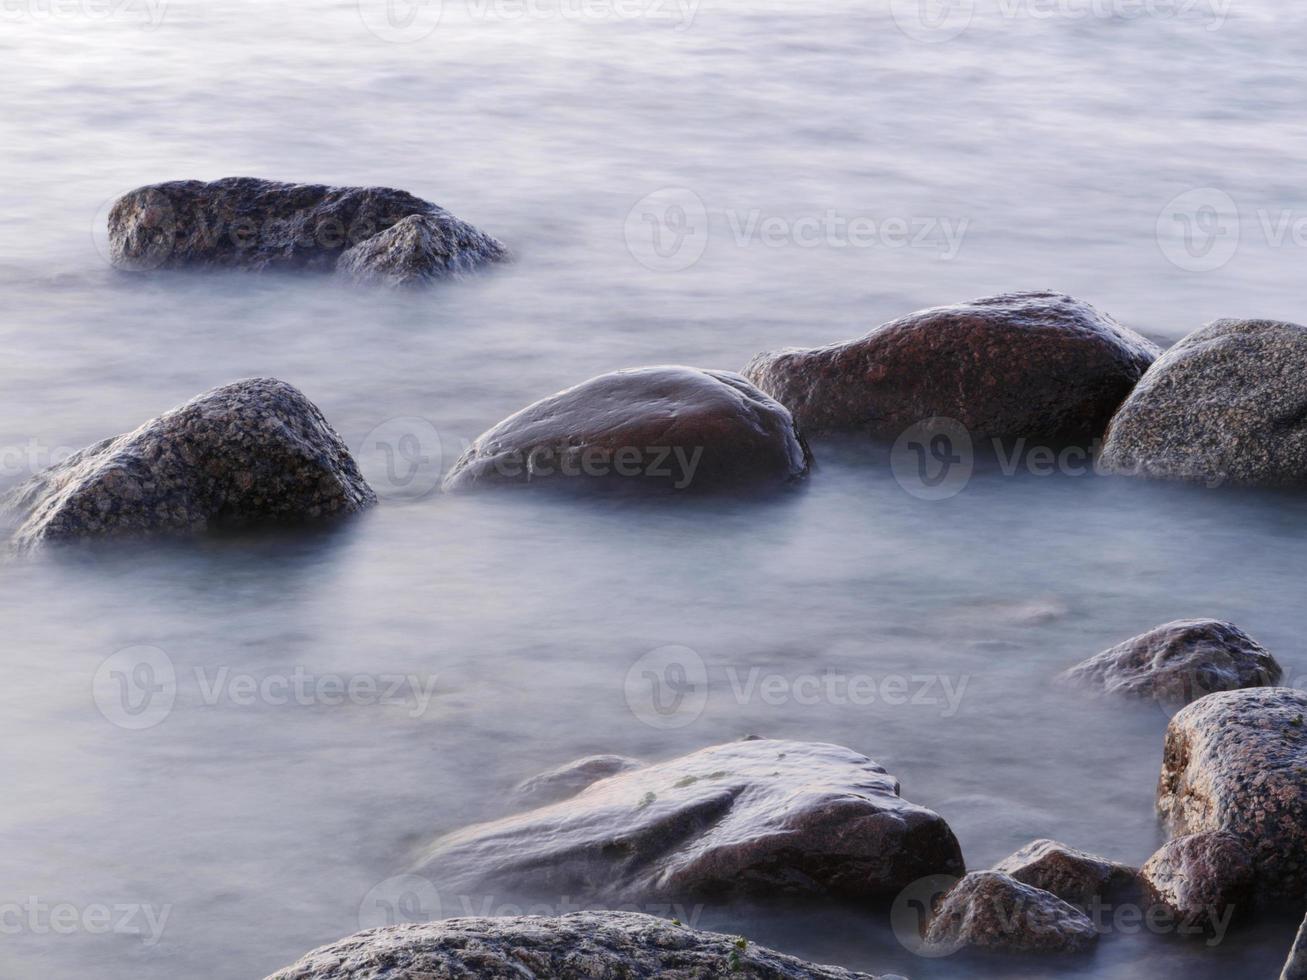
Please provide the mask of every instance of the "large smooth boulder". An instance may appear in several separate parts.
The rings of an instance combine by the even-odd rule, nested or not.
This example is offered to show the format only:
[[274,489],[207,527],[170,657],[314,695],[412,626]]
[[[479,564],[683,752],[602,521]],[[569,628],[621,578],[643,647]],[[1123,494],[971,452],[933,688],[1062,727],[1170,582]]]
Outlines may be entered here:
[[236,268],[257,271],[282,269],[332,272],[345,254],[349,254],[348,279],[399,284],[441,278],[505,256],[504,246],[436,205],[403,191],[384,187],[342,187],[287,183],[244,177],[212,181],[182,180],[144,186],[126,194],[113,205],[108,218],[110,258],[115,266],[125,270]]
[[1226,924],[1249,903],[1254,890],[1255,870],[1251,856],[1239,836],[1223,831],[1212,831],[1178,837],[1163,845],[1141,868],[1140,877],[1151,900],[1165,907],[1182,925],[1198,927],[1200,931],[1212,932]]
[[540,483],[556,486],[631,485],[669,487],[676,490],[715,488],[727,485],[777,485],[803,478],[809,467],[808,453],[788,411],[735,373],[678,366],[656,366],[605,374],[529,405],[479,436],[455,464],[443,483],[446,490]]
[[549,803],[572,796],[599,780],[623,772],[644,767],[645,763],[630,758],[617,755],[606,754],[585,757],[544,772],[525,780],[516,787],[515,794],[518,801],[538,805]]
[[1107,472],[1217,484],[1300,486],[1307,483],[1307,327],[1279,321],[1221,319],[1183,338],[1153,365],[1113,419],[1098,463]]
[[1097,939],[1097,932],[1091,920],[1081,911],[1050,893],[1026,884],[998,871],[980,871],[967,874],[947,892],[932,916],[924,934],[924,946],[933,956],[967,947],[1006,952],[1078,952],[1089,948]]
[[716,980],[725,976],[754,980],[875,980],[871,975],[809,963],[753,943],[744,938],[691,929],[662,918],[633,912],[585,911],[556,917],[536,916],[464,918],[367,930],[310,952],[298,962],[271,975],[267,980],[490,980],[578,980],[582,978],[666,978],[670,980]]
[[1047,839],[1038,839],[1027,845],[997,864],[992,870],[1005,874],[1020,882],[1050,893],[1068,903],[1084,907],[1118,889],[1129,886],[1135,879],[1135,868]]
[[128,433],[84,449],[14,490],[4,502],[21,520],[12,543],[23,552],[45,543],[122,536],[177,535],[271,523],[301,523],[352,514],[377,502],[347,448],[313,403],[294,387],[276,379],[256,378],[216,388]]
[[1203,697],[1174,715],[1167,729],[1157,806],[1175,835],[1226,830],[1241,837],[1251,854],[1257,872],[1256,897],[1302,904],[1307,886],[1307,694],[1287,688],[1256,688],[1216,693]]
[[1235,624],[1208,618],[1168,622],[1111,648],[1058,675],[1061,685],[1080,688],[1094,693],[1133,697],[1180,706],[1217,691],[1276,685],[1284,672],[1273,656]]
[[959,421],[973,436],[1038,438],[1085,442],[1101,436],[1114,412],[1160,352],[1155,345],[1089,305],[1056,292],[1020,292],[916,312],[881,325],[860,339],[815,349],[787,349],[756,355],[744,371],[745,376],[788,408],[805,432],[854,431],[892,440],[917,423],[937,417]]
[[916,879],[935,873],[960,874],[964,867],[957,839],[940,815],[901,798],[898,781],[866,756],[833,744],[753,739],[711,747],[677,759],[618,774],[594,783],[571,799],[452,833],[435,842],[424,861],[424,873],[454,894],[477,894],[487,888],[511,888],[523,893],[639,901],[697,896],[805,894],[854,898],[891,896]]

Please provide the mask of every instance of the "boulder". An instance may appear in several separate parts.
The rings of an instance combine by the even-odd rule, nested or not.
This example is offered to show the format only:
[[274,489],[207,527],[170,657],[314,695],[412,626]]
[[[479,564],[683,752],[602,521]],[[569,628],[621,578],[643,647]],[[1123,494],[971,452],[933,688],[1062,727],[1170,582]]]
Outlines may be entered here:
[[1141,867],[1140,876],[1152,901],[1165,907],[1183,925],[1200,927],[1201,931],[1213,932],[1246,907],[1252,897],[1255,873],[1251,856],[1239,837],[1224,831],[1212,831],[1178,837],[1163,846]]
[[1006,874],[994,871],[980,871],[967,874],[949,890],[929,921],[924,937],[924,948],[935,956],[967,947],[1006,952],[1077,952],[1089,948],[1097,939],[1097,932],[1092,922],[1084,913],[1048,892],[1020,882]]
[[1129,886],[1135,880],[1136,870],[1128,866],[1048,839],[1040,839],[1030,843],[996,865],[992,870],[1008,875],[1017,881],[1048,892],[1068,903],[1084,907],[1118,889]]
[[1240,836],[1251,854],[1256,871],[1255,898],[1269,901],[1282,900],[1300,908],[1307,887],[1307,694],[1287,688],[1253,688],[1207,695],[1177,713],[1169,722],[1158,789],[1158,809],[1175,835],[1224,830]]
[[1272,320],[1218,320],[1184,338],[1154,364],[1114,417],[1100,456],[1100,469],[1107,472],[1198,482],[1289,487],[1307,484],[1307,327]]
[[345,445],[317,409],[299,390],[279,380],[262,378],[241,381],[209,391],[133,431],[82,450],[12,491],[4,503],[21,521],[13,540],[18,551],[28,551],[44,543],[121,536],[176,535],[270,523],[299,523],[341,516],[361,510],[377,501]]
[[1085,303],[1055,292],[1020,292],[916,312],[881,325],[860,339],[815,349],[788,349],[758,354],[743,371],[746,377],[789,409],[805,432],[852,431],[892,440],[924,419],[945,418],[961,423],[972,436],[1041,438],[1062,442],[1087,442],[1101,435],[1115,411],[1160,352],[1157,346]]
[[594,755],[563,765],[525,780],[516,787],[515,794],[519,801],[538,805],[554,802],[574,795],[600,779],[642,767],[645,763],[619,755]]
[[479,436],[451,469],[443,485],[448,490],[546,482],[552,486],[637,485],[687,490],[746,484],[773,485],[795,481],[808,473],[808,452],[787,410],[734,373],[676,366],[658,366],[607,373],[530,405]]
[[661,918],[633,912],[585,911],[556,917],[534,916],[453,919],[368,930],[312,951],[296,963],[271,975],[267,980],[468,980],[563,980],[567,978],[666,978],[670,980],[715,980],[722,977],[740,977],[749,980],[876,980],[867,974],[812,964],[755,944],[742,937],[695,930]]
[[423,873],[454,894],[479,894],[487,888],[514,890],[525,895],[557,895],[625,901],[735,895],[769,897],[784,893],[855,898],[891,896],[916,879],[933,873],[961,874],[964,865],[956,838],[940,815],[902,799],[897,781],[869,758],[837,745],[762,739],[717,745],[671,761],[621,773],[595,782],[571,799],[452,833],[435,842],[423,861]]
[[[123,196],[112,207],[108,218],[110,258],[116,267],[126,270],[233,268],[257,271],[282,269],[332,272],[349,249],[348,279],[406,283],[443,277],[505,256],[503,246],[437,206],[403,191],[380,187],[342,187],[285,183],[253,178],[227,178],[207,183],[195,180],[175,181],[145,186]],[[364,250],[357,247],[404,224],[403,228]]]
[[1303,923],[1298,932],[1294,943],[1279,980],[1307,980],[1307,918]]
[[1064,672],[1058,679],[1063,685],[1077,687],[1100,694],[1121,695],[1181,706],[1215,691],[1274,685],[1281,681],[1283,670],[1272,655],[1234,624],[1211,619],[1172,621],[1121,643]]

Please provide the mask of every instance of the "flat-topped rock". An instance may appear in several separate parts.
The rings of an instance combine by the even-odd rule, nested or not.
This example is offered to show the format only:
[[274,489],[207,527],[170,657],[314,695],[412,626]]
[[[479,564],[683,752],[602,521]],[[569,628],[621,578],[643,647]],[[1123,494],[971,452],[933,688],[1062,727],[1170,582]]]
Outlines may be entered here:
[[1307,327],[1279,321],[1223,319],[1211,323],[1181,340],[1153,365],[1113,419],[1100,458],[1100,467],[1108,472],[1197,482],[1289,487],[1307,485]]
[[997,864],[992,870],[1005,874],[1022,883],[1046,891],[1071,904],[1084,907],[1118,889],[1129,886],[1134,880],[1136,871],[1127,865],[1047,839],[1038,839],[1027,845]]
[[964,868],[957,840],[940,815],[901,798],[897,781],[869,758],[839,745],[757,739],[724,744],[599,780],[568,800],[455,832],[436,841],[423,861],[424,873],[455,894],[477,894],[488,888],[508,888],[524,894],[548,894],[630,901],[695,896],[807,894],[853,898],[891,896],[916,879],[935,873],[960,874]]
[[893,440],[914,424],[937,417],[959,421],[973,436],[1042,438],[1085,443],[1101,435],[1115,411],[1160,352],[1155,345],[1087,304],[1056,292],[1019,292],[916,312],[879,326],[861,339],[814,349],[788,349],[758,354],[743,371],[746,377],[789,409],[804,432],[853,431]]
[[1092,922],[1084,913],[1050,893],[1026,884],[998,871],[980,871],[967,874],[948,891],[931,918],[924,935],[925,948],[936,956],[966,947],[1005,952],[1078,952],[1088,949],[1098,938]]
[[1235,624],[1211,619],[1196,619],[1168,622],[1109,649],[1058,675],[1060,684],[1099,694],[1118,695],[1156,701],[1176,706],[1187,704],[1211,692],[1274,685],[1282,679],[1283,670],[1273,656]]
[[283,270],[332,272],[348,253],[347,278],[358,281],[405,284],[445,277],[504,257],[504,246],[436,205],[401,190],[382,187],[343,187],[288,183],[243,177],[206,182],[194,180],[171,181],[138,188],[116,201],[108,216],[110,257],[115,267],[134,272],[164,269],[241,269],[255,271]]
[[1240,837],[1252,857],[1256,873],[1255,897],[1260,900],[1302,904],[1307,888],[1307,694],[1287,688],[1256,688],[1206,695],[1174,715],[1167,729],[1157,806],[1175,835],[1225,830]]
[[21,519],[12,544],[23,552],[47,543],[124,536],[178,535],[272,523],[291,524],[334,518],[362,510],[377,501],[348,450],[318,410],[297,388],[278,380],[262,378],[241,381],[209,391],[131,432],[91,446],[41,473],[9,494],[3,504]]
[[1151,900],[1164,906],[1184,925],[1192,925],[1205,932],[1214,932],[1247,908],[1254,890],[1255,872],[1252,858],[1240,837],[1224,831],[1212,831],[1178,837],[1164,845],[1141,867],[1140,876]]
[[[694,930],[667,920],[633,912],[578,912],[558,917],[463,918],[369,930],[312,951],[296,963],[271,975],[267,980],[529,980],[578,980],[582,978],[665,978],[669,980],[718,980],[724,976],[755,980],[876,980],[872,975],[809,963],[758,945],[742,937]],[[880,980],[903,980],[888,975]]]
[[598,484],[670,488],[678,491],[736,486],[774,486],[796,481],[808,473],[808,453],[787,410],[734,373],[678,366],[656,366],[604,374],[528,406],[479,436],[451,469],[443,484],[446,490],[546,483],[555,487],[592,487]]

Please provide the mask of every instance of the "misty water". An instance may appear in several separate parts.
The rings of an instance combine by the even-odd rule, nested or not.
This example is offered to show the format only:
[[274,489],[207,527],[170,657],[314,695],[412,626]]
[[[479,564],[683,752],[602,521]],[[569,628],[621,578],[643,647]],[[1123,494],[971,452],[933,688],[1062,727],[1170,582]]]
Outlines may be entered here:
[[[54,14],[37,2],[6,6],[0,21],[0,441],[4,489],[70,451],[132,428],[216,384],[266,374],[301,387],[355,451],[383,506],[335,529],[57,553],[0,565],[4,684],[0,685],[0,904],[11,910],[0,951],[2,977],[257,978],[363,926],[434,835],[509,812],[511,787],[536,772],[597,751],[657,760],[750,733],[850,745],[900,777],[905,797],[944,814],[976,869],[1043,835],[1137,864],[1165,839],[1152,810],[1167,714],[1159,708],[1085,702],[1049,689],[1057,671],[1155,624],[1193,615],[1232,619],[1274,652],[1295,684],[1306,675],[1301,498],[981,465],[960,494],[933,502],[904,491],[880,447],[854,440],[814,442],[818,465],[807,485],[772,498],[563,499],[518,493],[449,497],[430,490],[469,439],[524,404],[605,370],[662,362],[738,370],[757,350],[844,340],[906,311],[1012,289],[1058,288],[1165,344],[1221,315],[1303,319],[1303,11],[1268,1],[1162,5],[1129,16],[1066,0],[1049,16],[985,0],[956,38],[918,40],[887,3],[713,0],[653,7],[640,19],[446,1],[438,26],[414,41],[377,27],[377,5],[174,0],[160,10],[139,2],[104,16]],[[468,280],[402,296],[285,277],[119,274],[107,265],[103,226],[109,202],[144,182],[237,175],[401,187],[446,207],[509,244],[513,263]],[[884,911],[808,903],[796,908],[712,902],[691,911],[697,923],[817,961],[918,977],[1269,978],[1281,963],[1295,924],[1272,917],[1231,929],[1220,944],[1113,927],[1088,957],[921,959],[897,942]],[[108,658],[141,647],[159,650],[177,679],[172,708],[139,727],[94,697]],[[707,676],[707,700],[670,728],[630,682],[644,655],[672,644]],[[707,214],[706,233],[673,255],[644,216],[669,201]],[[294,678],[406,682],[392,697],[276,696]],[[518,897],[444,895],[426,914],[512,913]],[[867,679],[878,696],[810,695],[809,678]],[[26,911],[33,902],[72,907],[82,924],[60,930]],[[121,929],[83,921],[98,906],[136,917]]]

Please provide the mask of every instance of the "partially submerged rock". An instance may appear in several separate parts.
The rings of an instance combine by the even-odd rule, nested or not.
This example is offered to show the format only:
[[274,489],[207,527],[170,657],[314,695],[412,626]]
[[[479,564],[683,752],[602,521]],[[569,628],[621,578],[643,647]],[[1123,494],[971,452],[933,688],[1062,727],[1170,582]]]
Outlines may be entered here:
[[1227,831],[1240,836],[1251,854],[1257,874],[1255,897],[1302,904],[1307,886],[1307,694],[1286,688],[1254,688],[1211,694],[1186,707],[1171,719],[1167,732],[1158,791],[1158,809],[1176,835],[1209,831]]
[[476,894],[481,888],[509,888],[525,894],[550,894],[625,900],[735,894],[769,897],[784,893],[858,898],[893,895],[915,879],[934,873],[960,874],[964,868],[957,840],[940,815],[902,799],[897,780],[865,756],[834,744],[757,739],[714,746],[677,759],[604,778],[566,801],[453,833],[435,842],[423,863],[434,879],[457,894]]
[[1227,319],[1214,322],[1182,339],[1154,364],[1114,417],[1100,457],[1100,467],[1109,472],[1198,482],[1272,486],[1301,486],[1307,483],[1307,327],[1277,321]]
[[1251,856],[1239,837],[1223,830],[1182,836],[1171,840],[1155,853],[1139,871],[1151,900],[1165,907],[1184,925],[1195,926],[1201,931],[1212,932],[1226,924],[1250,902],[1254,886],[1255,872]]
[[516,787],[515,794],[520,801],[540,805],[573,796],[596,781],[623,772],[641,768],[645,763],[619,755],[594,755],[560,766],[525,780]]
[[607,373],[530,405],[479,436],[456,463],[444,481],[445,490],[462,490],[495,485],[547,483],[556,486],[588,486],[600,483],[663,487],[681,490],[737,485],[778,485],[802,478],[809,468],[808,454],[788,411],[734,373],[677,366],[658,366]]
[[438,206],[403,191],[381,187],[341,187],[285,183],[254,178],[227,178],[207,183],[195,180],[174,181],[140,187],[114,203],[108,219],[110,256],[114,265],[125,270],[236,268],[258,271],[277,269],[333,272],[344,254],[349,259],[346,271],[351,279],[397,284],[440,278],[504,257],[503,246]]
[[1017,881],[1048,892],[1068,903],[1083,907],[1133,882],[1136,872],[1129,866],[1047,839],[1038,839],[1027,845],[997,864],[992,870],[1008,875]]
[[271,975],[267,980],[484,980],[571,980],[575,978],[662,978],[669,980],[714,980],[725,976],[754,980],[876,980],[872,976],[835,967],[815,965],[752,943],[745,938],[695,930],[667,920],[634,912],[577,912],[559,917],[531,916],[457,919],[368,930],[310,952],[298,962]]
[[1077,952],[1089,948],[1097,939],[1097,932],[1092,922],[1084,913],[1050,893],[1026,884],[998,871],[980,871],[967,874],[949,890],[932,916],[924,934],[925,947],[933,956],[967,947],[1007,952]]
[[377,500],[344,444],[316,407],[299,390],[279,380],[261,378],[241,381],[209,391],[132,432],[91,446],[41,473],[11,493],[4,502],[22,521],[14,537],[15,548],[25,552],[45,543],[122,536],[176,535],[270,523],[298,523],[342,516],[368,507]]
[[805,432],[852,431],[892,439],[923,420],[942,417],[960,422],[973,436],[1044,438],[1065,441],[1089,441],[1101,435],[1115,411],[1159,353],[1157,346],[1087,304],[1055,292],[1022,292],[989,297],[961,304],[924,310],[883,324],[861,339],[810,350],[788,349],[756,355],[743,374],[789,409]]
[[1275,685],[1282,679],[1282,669],[1273,656],[1235,624],[1211,619],[1197,619],[1169,622],[1119,644],[1062,673],[1059,682],[1098,693],[1142,698],[1177,706],[1186,704],[1215,691]]

